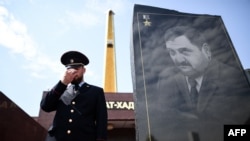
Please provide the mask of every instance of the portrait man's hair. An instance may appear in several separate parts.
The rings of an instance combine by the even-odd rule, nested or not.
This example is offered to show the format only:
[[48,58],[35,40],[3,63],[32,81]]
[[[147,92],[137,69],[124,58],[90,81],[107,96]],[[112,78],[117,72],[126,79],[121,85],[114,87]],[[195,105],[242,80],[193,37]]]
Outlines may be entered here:
[[188,26],[176,26],[171,28],[167,30],[166,31],[164,37],[165,41],[168,42],[166,41],[171,41],[177,37],[183,35],[185,35],[190,41],[190,42],[200,48],[202,47],[204,43],[208,44],[204,36],[198,28],[196,30],[194,27]]

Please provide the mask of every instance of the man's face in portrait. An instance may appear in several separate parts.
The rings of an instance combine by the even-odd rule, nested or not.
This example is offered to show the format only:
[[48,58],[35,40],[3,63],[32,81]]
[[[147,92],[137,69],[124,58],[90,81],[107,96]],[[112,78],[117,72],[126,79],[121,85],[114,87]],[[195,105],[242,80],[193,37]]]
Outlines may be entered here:
[[177,67],[184,75],[189,76],[197,76],[199,75],[205,70],[209,63],[211,58],[211,55],[210,50],[207,44],[205,42],[200,48],[197,46],[191,43],[189,39],[186,36],[182,35],[180,36],[179,36],[170,41],[167,41],[166,43],[166,47],[170,55],[170,56]]

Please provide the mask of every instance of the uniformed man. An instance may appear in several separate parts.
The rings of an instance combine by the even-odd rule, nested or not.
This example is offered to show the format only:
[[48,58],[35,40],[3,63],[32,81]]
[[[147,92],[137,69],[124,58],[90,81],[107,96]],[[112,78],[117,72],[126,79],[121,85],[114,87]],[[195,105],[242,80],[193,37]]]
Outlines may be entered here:
[[49,130],[49,136],[46,138],[53,138],[57,141],[105,141],[107,137],[107,111],[105,98],[103,89],[99,87],[89,84],[84,81],[85,67],[89,62],[89,59],[83,54],[77,51],[68,51],[61,56],[61,63],[66,66],[66,70],[63,77],[51,90],[47,92],[46,96],[42,99],[41,104],[42,109],[47,112],[56,111],[52,126]]

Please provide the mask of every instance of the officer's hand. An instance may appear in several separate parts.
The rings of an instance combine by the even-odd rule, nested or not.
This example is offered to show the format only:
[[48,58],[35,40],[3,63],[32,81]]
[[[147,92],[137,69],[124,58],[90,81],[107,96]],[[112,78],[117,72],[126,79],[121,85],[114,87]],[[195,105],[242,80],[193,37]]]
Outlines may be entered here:
[[75,77],[77,74],[75,69],[67,69],[62,79],[61,80],[62,83],[66,85],[67,85],[72,82]]

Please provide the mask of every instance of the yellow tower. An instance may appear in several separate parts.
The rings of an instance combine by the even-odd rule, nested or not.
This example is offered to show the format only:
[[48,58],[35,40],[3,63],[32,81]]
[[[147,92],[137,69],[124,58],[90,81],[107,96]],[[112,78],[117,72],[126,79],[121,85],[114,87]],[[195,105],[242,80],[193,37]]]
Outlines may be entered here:
[[107,14],[107,22],[106,35],[105,52],[105,59],[104,76],[104,91],[107,92],[117,92],[116,72],[116,64],[115,47],[115,43],[114,26],[114,12],[111,10],[109,10]]

